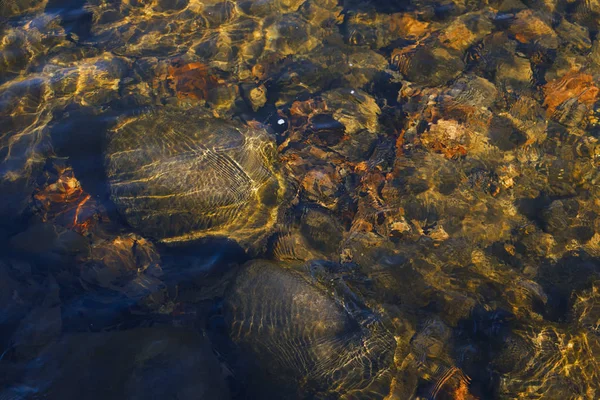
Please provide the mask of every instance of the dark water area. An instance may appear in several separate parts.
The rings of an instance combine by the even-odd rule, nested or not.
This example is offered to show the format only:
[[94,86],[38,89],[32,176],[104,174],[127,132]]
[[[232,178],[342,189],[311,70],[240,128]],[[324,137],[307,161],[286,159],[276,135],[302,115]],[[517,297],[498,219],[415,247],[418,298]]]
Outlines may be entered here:
[[593,0],[405,0],[401,1],[315,0],[1,0],[0,13],[0,400],[51,399],[454,399],[600,399],[600,55],[600,2]]

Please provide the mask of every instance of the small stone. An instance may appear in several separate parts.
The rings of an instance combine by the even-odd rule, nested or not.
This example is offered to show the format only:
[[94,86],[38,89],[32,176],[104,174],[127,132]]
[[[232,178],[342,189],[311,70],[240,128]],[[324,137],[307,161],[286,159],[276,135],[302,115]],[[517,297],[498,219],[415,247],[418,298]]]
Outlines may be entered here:
[[438,225],[430,232],[429,232],[428,236],[435,241],[444,241],[450,238],[449,234],[445,231],[442,225]]
[[252,106],[253,111],[257,111],[259,109],[264,106],[267,100],[266,94],[267,94],[266,88],[262,85],[252,89],[249,94],[249,98]]

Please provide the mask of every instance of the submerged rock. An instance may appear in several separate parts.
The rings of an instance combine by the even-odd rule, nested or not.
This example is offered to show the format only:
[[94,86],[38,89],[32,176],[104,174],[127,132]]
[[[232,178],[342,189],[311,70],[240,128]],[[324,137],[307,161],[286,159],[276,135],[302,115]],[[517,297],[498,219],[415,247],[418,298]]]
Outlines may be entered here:
[[[598,1],[510,0],[490,3],[453,0],[376,1],[352,0],[109,0],[65,1],[8,0],[0,4],[0,193],[0,236],[10,256],[0,268],[0,300],[8,326],[1,338],[0,367],[17,359],[35,361],[0,376],[3,397],[87,398],[90,389],[101,398],[223,398],[226,392],[210,393],[207,382],[223,387],[207,343],[198,335],[158,329],[59,338],[62,330],[112,329],[147,318],[202,325],[223,297],[228,340],[233,339],[232,378],[254,398],[445,398],[597,398],[598,309],[597,282],[600,251],[600,135]],[[57,279],[62,299],[53,288],[36,299],[28,284],[49,271]],[[279,263],[255,261],[239,269],[232,267],[263,250]],[[33,261],[28,274],[16,274],[12,257]],[[275,138],[257,123],[226,119],[232,115],[273,124]],[[73,167],[46,173],[56,154]],[[582,263],[564,255],[584,250],[591,256]],[[183,246],[166,248],[155,241]]]
[[344,126],[346,134],[353,134],[363,129],[367,129],[370,133],[377,133],[379,127],[378,122],[378,117],[381,111],[374,98],[361,90],[345,89],[338,89],[323,93],[322,96],[329,109],[333,111],[333,118]]
[[[392,360],[395,343],[393,338],[373,313],[351,300],[352,296],[337,300],[311,284],[299,273],[270,262],[258,260],[247,264],[239,274],[226,300],[225,315],[231,338],[258,368],[248,372],[253,376],[251,391],[278,390],[278,395],[286,397],[300,392],[307,396],[348,396],[375,395],[377,389],[384,390]],[[266,388],[259,385],[263,380],[271,383]],[[384,393],[376,398],[382,398],[388,393]],[[277,384],[277,390],[272,387],[273,383]]]
[[239,123],[172,110],[163,109],[147,113],[125,120],[111,132],[105,160],[112,200],[130,225],[144,235],[169,243],[187,242],[207,236],[232,238],[247,248],[258,243],[275,223],[285,187],[274,165],[274,143],[267,132],[261,126],[251,127]]

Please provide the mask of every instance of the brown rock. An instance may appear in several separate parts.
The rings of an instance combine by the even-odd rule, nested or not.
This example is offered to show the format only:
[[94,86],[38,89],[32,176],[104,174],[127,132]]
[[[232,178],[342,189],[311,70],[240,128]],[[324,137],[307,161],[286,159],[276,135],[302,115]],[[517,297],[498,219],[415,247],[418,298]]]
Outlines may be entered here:
[[186,63],[182,60],[175,60],[172,66],[168,67],[168,74],[167,78],[171,84],[172,89],[175,91],[178,98],[190,98],[198,100],[208,100],[209,91],[217,86],[217,79],[209,73],[208,67],[201,63],[196,62]]
[[558,39],[556,34],[552,28],[544,21],[539,17],[535,11],[528,9],[516,13],[516,18],[512,23],[508,30],[509,33],[512,34],[517,41],[524,44],[535,43],[544,47],[554,49],[558,47]]
[[583,72],[571,71],[566,74],[561,78],[547,83],[544,87],[544,91],[545,97],[544,104],[547,108],[547,115],[552,117],[556,113],[557,109],[574,100],[587,107],[591,107],[598,97],[599,89],[595,84],[592,76]]
[[80,183],[75,177],[72,167],[59,164],[55,164],[54,168],[56,172],[56,180],[43,188],[38,190],[34,195],[34,199],[37,203],[41,211],[43,222],[50,221],[73,230],[81,234],[86,234],[95,223],[100,216],[100,212],[93,198],[83,190]]
[[390,15],[390,26],[389,24],[390,31],[395,33],[403,37],[412,38],[417,38],[422,37],[427,34],[430,30],[428,22],[419,21],[416,16],[410,13],[397,13]]
[[106,288],[115,288],[134,278],[139,274],[149,274],[155,276],[161,276],[160,259],[153,245],[146,240],[133,234],[129,234],[109,240],[101,240],[92,245],[90,255],[82,260],[84,264],[81,268],[81,277],[86,282]]

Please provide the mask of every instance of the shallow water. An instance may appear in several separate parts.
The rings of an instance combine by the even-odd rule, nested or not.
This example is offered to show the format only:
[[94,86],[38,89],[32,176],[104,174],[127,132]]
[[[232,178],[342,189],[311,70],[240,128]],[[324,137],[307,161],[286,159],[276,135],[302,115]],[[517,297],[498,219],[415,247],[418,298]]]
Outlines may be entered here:
[[505,1],[163,0],[3,0],[0,11],[0,399],[272,399],[595,399],[600,397],[600,194],[599,189],[600,3],[592,1]]

